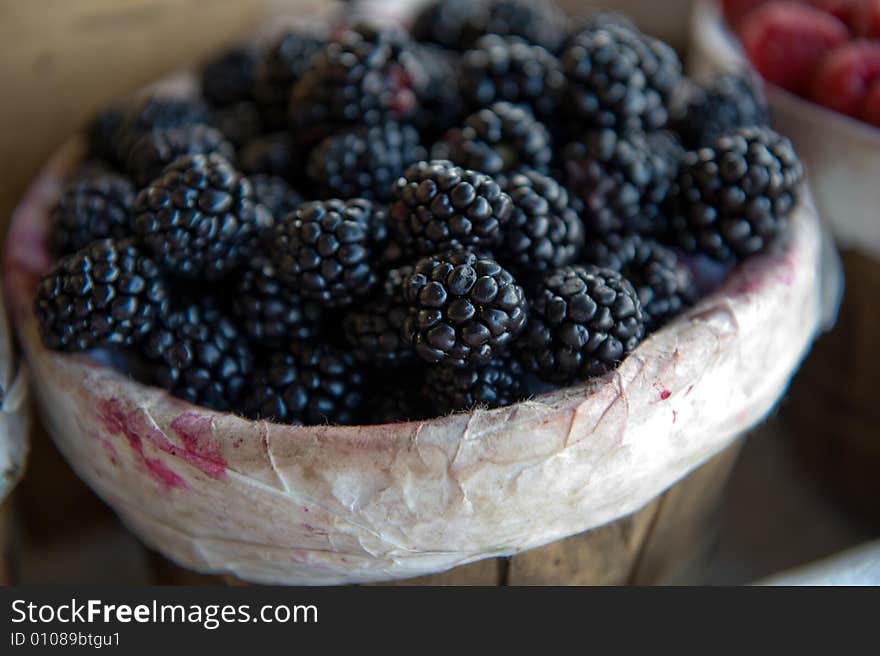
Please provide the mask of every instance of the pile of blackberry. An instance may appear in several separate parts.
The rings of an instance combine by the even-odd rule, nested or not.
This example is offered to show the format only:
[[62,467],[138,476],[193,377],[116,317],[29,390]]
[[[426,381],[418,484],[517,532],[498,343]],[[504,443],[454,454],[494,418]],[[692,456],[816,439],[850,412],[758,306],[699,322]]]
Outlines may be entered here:
[[619,16],[604,14],[567,21],[556,7],[519,0],[437,0],[411,19],[411,32],[362,24],[289,30],[264,46],[238,45],[208,62],[201,71],[201,93],[187,98],[154,96],[119,102],[94,119],[86,132],[90,152],[51,212],[48,245],[57,262],[38,287],[34,308],[46,346],[62,352],[123,348],[140,357],[150,382],[189,402],[259,420],[299,424],[362,424],[417,420],[478,407],[504,406],[611,371],[651,333],[689,308],[707,288],[696,262],[714,259],[727,267],[776,247],[797,203],[803,169],[788,141],[768,128],[766,104],[749,74],[729,74],[704,85],[683,77],[677,53]]

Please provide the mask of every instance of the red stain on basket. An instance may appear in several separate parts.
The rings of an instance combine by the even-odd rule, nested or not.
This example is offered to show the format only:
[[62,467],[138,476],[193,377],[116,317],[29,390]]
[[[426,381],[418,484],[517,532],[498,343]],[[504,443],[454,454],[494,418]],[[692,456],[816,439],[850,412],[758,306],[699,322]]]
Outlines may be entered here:
[[675,424],[677,420],[677,411],[673,410],[672,413],[673,419],[672,423]]
[[213,436],[212,418],[207,415],[203,415],[193,412],[186,412],[178,416],[172,423],[171,427],[180,437],[184,445],[184,450],[180,455],[190,463],[212,478],[221,478],[225,472],[226,464],[221,451]]
[[116,399],[105,399],[98,403],[97,410],[105,429],[110,433],[124,436],[138,459],[152,478],[166,488],[184,489],[188,487],[186,481],[158,459],[149,457],[144,452],[143,443],[146,439],[164,451],[162,440],[168,442],[164,435],[154,427],[149,425],[141,410],[132,407]]
[[669,390],[663,389],[660,393],[659,398],[661,401],[665,401],[667,399],[671,396],[671,392]]

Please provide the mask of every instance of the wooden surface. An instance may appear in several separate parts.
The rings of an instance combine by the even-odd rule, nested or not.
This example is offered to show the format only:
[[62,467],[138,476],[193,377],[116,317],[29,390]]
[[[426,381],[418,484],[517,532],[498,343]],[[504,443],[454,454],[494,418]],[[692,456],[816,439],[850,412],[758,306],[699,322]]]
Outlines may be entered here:
[[4,85],[0,105],[0,162],[4,162],[0,185],[0,231],[4,235],[10,210],[44,160],[101,106],[178,67],[181,62],[196,62],[206,54],[253,30],[263,16],[264,2],[255,0],[29,0],[23,2],[7,1],[0,4],[0,82]]

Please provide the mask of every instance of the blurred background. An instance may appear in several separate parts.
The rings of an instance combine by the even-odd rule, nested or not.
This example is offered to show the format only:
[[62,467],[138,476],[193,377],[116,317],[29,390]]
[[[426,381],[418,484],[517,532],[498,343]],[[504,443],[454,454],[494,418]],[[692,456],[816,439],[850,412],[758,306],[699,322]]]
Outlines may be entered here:
[[[821,339],[780,406],[763,426],[748,437],[727,488],[709,563],[690,583],[741,584],[837,553],[878,536],[878,433],[876,337],[880,280],[878,260],[858,253],[844,252],[848,288],[837,329]],[[4,233],[12,209],[46,158],[104,104],[174,70],[198,66],[205,58],[285,13],[304,15],[328,2],[268,0],[33,0],[27,2],[0,1],[0,79],[5,87],[0,109],[0,219]],[[211,579],[185,575],[159,557],[151,554],[119,524],[112,512],[74,476],[36,421],[26,476],[3,507],[7,580],[22,583],[105,583],[199,582]],[[691,1],[609,0],[605,2],[567,2],[563,5],[585,12],[600,7],[624,11],[639,22],[642,28],[687,49]],[[383,2],[364,2],[364,12],[383,11]]]

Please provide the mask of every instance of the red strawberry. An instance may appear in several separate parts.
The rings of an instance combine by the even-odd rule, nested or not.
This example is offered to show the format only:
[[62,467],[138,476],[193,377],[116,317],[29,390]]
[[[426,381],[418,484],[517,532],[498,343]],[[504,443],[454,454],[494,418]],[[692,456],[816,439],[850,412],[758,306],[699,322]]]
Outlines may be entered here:
[[880,127],[880,80],[877,80],[871,87],[862,105],[861,112],[861,116],[862,120],[870,124]]
[[832,48],[847,41],[848,31],[845,25],[837,18],[811,6],[789,1],[772,2],[757,9],[747,15],[740,25],[739,34],[749,59],[761,75],[769,81],[791,91],[800,92],[807,89],[815,67]]
[[722,5],[725,17],[729,24],[736,26],[742,18],[743,18],[750,12],[761,5],[765,4],[770,0],[722,0]]
[[860,35],[871,38],[880,39],[880,0],[860,0],[853,21],[854,30]]
[[813,97],[815,101],[838,112],[852,116],[858,116],[871,86],[880,79],[880,42],[856,40],[837,48],[827,55],[818,69],[812,85]]

